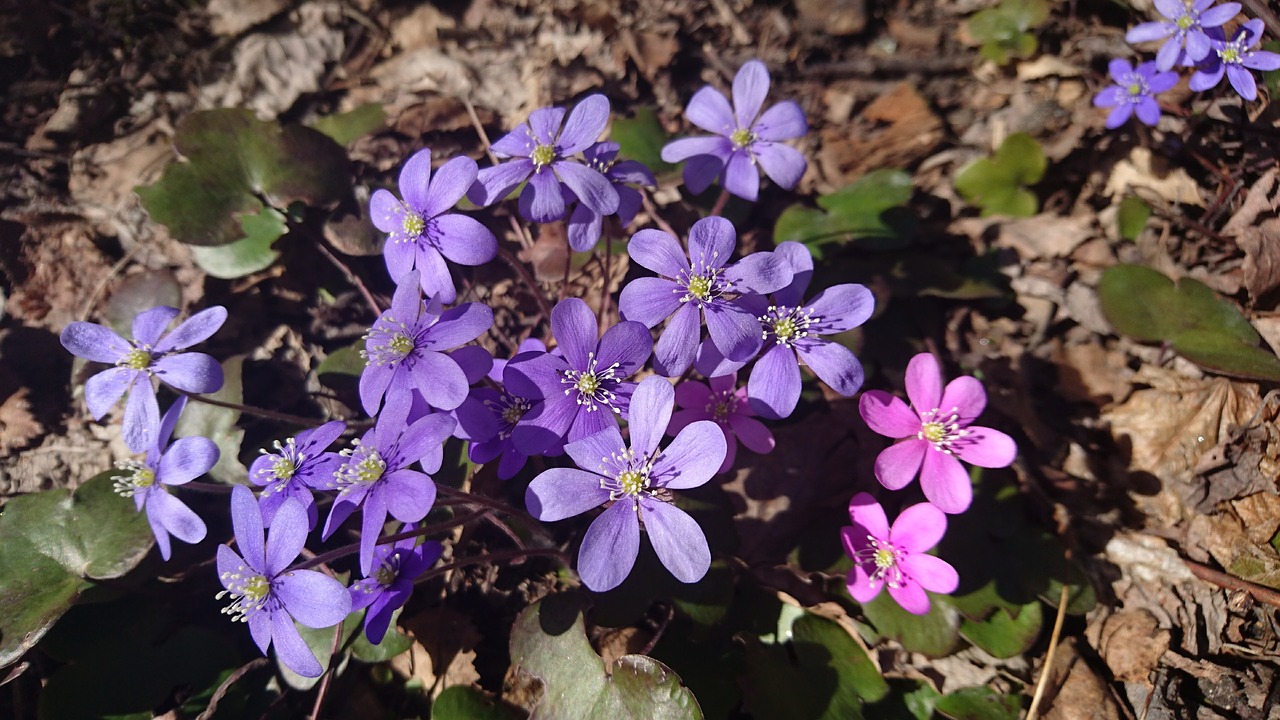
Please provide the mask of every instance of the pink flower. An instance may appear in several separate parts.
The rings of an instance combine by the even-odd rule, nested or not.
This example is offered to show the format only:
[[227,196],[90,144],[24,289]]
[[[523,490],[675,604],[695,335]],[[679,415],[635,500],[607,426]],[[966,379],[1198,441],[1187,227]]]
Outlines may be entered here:
[[692,422],[703,420],[715,421],[724,434],[727,446],[726,456],[718,472],[726,472],[734,463],[738,441],[754,452],[766,455],[775,447],[775,439],[767,427],[756,418],[747,401],[747,387],[736,388],[737,371],[712,379],[705,383],[689,380],[681,382],[675,389],[675,402],[681,409],[674,413],[666,433],[673,436]]
[[906,372],[906,387],[911,406],[883,391],[864,392],[859,404],[860,413],[872,430],[887,437],[907,439],[884,450],[875,461],[875,475],[882,485],[891,490],[903,489],[919,472],[922,491],[927,499],[944,513],[955,514],[967,510],[972,500],[972,488],[968,473],[958,459],[986,468],[1006,467],[1012,463],[1017,453],[1016,443],[1006,434],[993,429],[970,425],[985,408],[986,395],[981,383],[972,377],[959,377],[942,388],[942,377],[936,360],[927,352],[911,359]]
[[887,586],[890,596],[908,612],[922,616],[929,611],[930,601],[925,590],[944,594],[953,592],[958,585],[958,574],[949,563],[925,553],[939,542],[946,530],[946,515],[929,503],[920,503],[902,511],[891,528],[882,507],[867,493],[859,493],[850,500],[849,511],[853,525],[842,528],[841,537],[845,551],[855,562],[848,576],[847,588],[853,598],[863,604],[877,597],[883,586]]

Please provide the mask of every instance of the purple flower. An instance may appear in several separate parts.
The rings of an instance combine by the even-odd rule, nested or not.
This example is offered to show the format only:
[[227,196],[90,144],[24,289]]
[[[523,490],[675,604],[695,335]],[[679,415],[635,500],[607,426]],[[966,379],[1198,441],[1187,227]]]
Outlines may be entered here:
[[927,352],[912,357],[906,372],[906,390],[911,402],[910,407],[900,399],[881,391],[868,391],[860,398],[859,409],[862,417],[874,432],[892,438],[908,438],[880,452],[875,463],[875,475],[882,485],[891,490],[902,489],[919,473],[921,488],[926,498],[945,513],[954,514],[965,511],[973,500],[970,476],[957,458],[981,467],[998,468],[1011,465],[1017,453],[1016,443],[1005,433],[989,428],[971,425],[985,407],[986,395],[981,383],[973,377],[961,376],[942,387],[942,377],[937,361]]
[[566,212],[561,183],[591,210],[602,215],[611,215],[619,210],[619,196],[612,183],[599,171],[568,158],[589,148],[604,131],[610,112],[609,101],[602,95],[596,94],[583,99],[574,109],[563,124],[565,109],[556,107],[541,108],[531,112],[528,122],[494,143],[491,148],[496,156],[515,160],[480,170],[467,196],[475,204],[485,207],[501,200],[522,182],[529,181],[520,195],[518,204],[521,215],[532,222],[544,223],[561,219]]
[[716,135],[680,139],[666,145],[661,152],[662,160],[671,163],[687,160],[683,173],[684,183],[695,195],[703,192],[718,175],[726,191],[750,201],[755,201],[758,195],[759,177],[755,165],[759,164],[773,181],[785,189],[793,189],[807,169],[807,162],[800,152],[780,142],[804,135],[808,130],[807,122],[798,104],[791,100],[779,103],[760,113],[770,85],[769,72],[759,60],[752,60],[743,65],[736,75],[732,85],[733,105],[716,89],[706,86],[695,94],[686,108],[686,115],[693,124]]
[[477,164],[468,157],[454,157],[437,170],[433,182],[431,176],[431,151],[424,149],[412,155],[399,176],[399,189],[404,198],[403,204],[390,191],[379,189],[370,198],[370,215],[375,227],[390,234],[384,249],[384,258],[391,278],[398,283],[403,275],[416,268],[419,272],[422,290],[426,296],[438,295],[442,303],[452,303],[456,298],[456,290],[444,258],[462,265],[480,265],[493,259],[497,251],[497,239],[486,227],[471,217],[449,212],[467,192],[477,177]]
[[278,511],[269,536],[264,545],[264,527],[258,503],[246,486],[235,486],[232,492],[231,509],[234,532],[242,556],[225,544],[218,547],[217,561],[220,581],[226,589],[218,597],[230,596],[234,601],[223,611],[238,621],[247,622],[253,639],[263,653],[274,643],[278,657],[283,664],[304,677],[317,677],[324,671],[294,625],[294,620],[307,627],[320,628],[332,626],[343,620],[351,610],[351,597],[341,583],[317,571],[287,569],[303,548],[308,532],[306,510],[294,498],[286,499]]
[[1181,60],[1185,64],[1192,64],[1205,58],[1211,50],[1210,39],[1203,29],[1219,27],[1234,18],[1241,11],[1241,4],[1231,1],[1212,9],[1213,0],[1155,0],[1155,8],[1168,20],[1142,23],[1130,29],[1126,35],[1126,40],[1132,44],[1169,38],[1158,51],[1155,63],[1156,68],[1161,71],[1168,71]]
[[1147,126],[1156,126],[1160,116],[1160,108],[1153,95],[1167,91],[1176,84],[1178,77],[1175,72],[1157,72],[1155,62],[1144,62],[1135,69],[1124,59],[1114,59],[1109,64],[1109,72],[1116,84],[1107,87],[1096,95],[1093,102],[1095,107],[1113,107],[1105,123],[1107,129],[1114,129],[1125,123],[1134,113]]
[[373,551],[388,514],[405,523],[418,522],[429,512],[436,498],[435,483],[428,474],[412,470],[408,467],[438,450],[453,430],[456,421],[446,413],[432,413],[407,426],[384,415],[379,417],[376,425],[342,454],[345,458],[329,488],[340,491],[324,525],[322,537],[327,539],[358,507],[362,510],[362,520],[359,559],[362,573],[369,576],[373,562]]
[[688,370],[697,355],[703,316],[712,342],[728,360],[744,362],[754,356],[763,344],[761,322],[747,304],[739,300],[739,295],[769,293],[785,287],[793,278],[787,259],[768,252],[754,253],[726,266],[736,246],[736,233],[730,221],[719,217],[707,217],[696,222],[690,230],[688,257],[675,237],[656,229],[639,230],[628,244],[628,252],[634,261],[664,277],[656,278],[636,278],[623,289],[619,301],[620,314],[626,319],[638,321],[651,328],[670,316],[671,320],[654,349],[655,370],[671,378]]
[[251,482],[263,487],[259,500],[264,524],[269,527],[286,497],[295,499],[306,509],[310,528],[314,528],[319,518],[311,490],[328,487],[334,474],[344,460],[337,452],[327,452],[327,448],[347,429],[342,421],[331,421],[319,427],[301,432],[294,438],[288,438],[285,443],[275,442],[275,453],[269,453],[264,449],[250,466],[248,476]]
[[1212,51],[1190,79],[1189,86],[1191,90],[1199,92],[1215,87],[1225,74],[1234,90],[1244,99],[1251,101],[1257,98],[1256,82],[1249,70],[1270,71],[1280,69],[1280,54],[1267,51],[1250,50],[1259,44],[1264,27],[1263,20],[1253,19],[1241,24],[1232,40],[1212,39]]
[[211,307],[192,316],[168,333],[164,330],[179,313],[175,307],[161,306],[143,312],[135,317],[132,328],[133,340],[127,340],[106,326],[85,322],[72,322],[61,332],[60,341],[68,351],[81,358],[117,366],[91,377],[85,385],[86,403],[95,420],[100,420],[122,395],[129,392],[123,420],[123,436],[126,444],[133,452],[146,452],[157,443],[160,420],[155,390],[150,380],[153,376],[180,391],[195,393],[216,392],[223,385],[223,372],[217,361],[207,354],[177,352],[211,337],[226,320],[227,310],[220,306]]
[[673,414],[667,434],[675,434],[693,422],[707,420],[715,422],[724,434],[727,450],[724,460],[717,472],[724,473],[734,464],[738,440],[755,453],[765,454],[771,452],[775,445],[774,437],[767,427],[756,418],[748,403],[746,387],[736,388],[737,372],[711,379],[706,383],[689,380],[683,381],[675,388],[675,402],[681,409]]
[[[598,171],[610,182],[617,193],[619,200],[616,213],[621,227],[629,226],[642,205],[642,196],[630,184],[652,187],[657,185],[651,170],[638,161],[630,160],[617,161],[617,154],[620,147],[616,142],[597,142],[583,152],[588,166]],[[568,239],[571,249],[576,252],[587,252],[594,248],[602,234],[604,214],[594,211],[587,204],[579,203],[569,216]],[[566,205],[577,201],[576,196],[566,188]]]
[[389,626],[394,611],[404,605],[411,595],[415,580],[439,559],[443,548],[439,542],[429,540],[415,547],[416,538],[406,538],[392,545],[386,544],[378,545],[374,551],[374,572],[367,577],[355,583],[349,588],[352,612],[369,607],[364,619],[364,631],[369,642],[376,645],[381,643]]
[[480,336],[492,325],[493,315],[489,307],[480,303],[467,303],[443,312],[438,296],[423,303],[416,270],[405,275],[397,287],[391,306],[373,325],[366,336],[364,355],[368,363],[360,378],[359,388],[363,409],[371,416],[376,414],[386,395],[389,414],[403,421],[408,416],[412,390],[417,390],[432,407],[449,411],[458,407],[466,397],[470,383],[459,363],[442,351],[455,348]]
[[632,399],[630,426],[631,447],[627,449],[617,428],[609,427],[587,438],[567,444],[565,449],[579,468],[552,468],[535,477],[526,492],[526,504],[531,514],[543,521],[561,520],[607,504],[607,509],[592,522],[581,543],[577,569],[586,587],[600,593],[618,586],[629,574],[638,555],[641,524],[645,528],[658,558],[679,581],[693,584],[704,576],[710,564],[710,553],[704,533],[694,519],[671,503],[671,490],[691,489],[705,484],[719,469],[726,451],[724,435],[712,421],[697,421],[684,428],[663,452],[657,448],[672,415],[674,391],[667,380],[652,375],[639,384]]
[[[504,373],[509,361],[495,360],[489,378],[498,388],[479,387],[472,390],[468,398],[454,413],[460,424],[456,434],[469,441],[468,455],[472,463],[486,464],[500,458],[498,468],[498,479],[506,480],[515,476],[526,464],[529,456],[516,448],[511,438],[515,427],[533,405],[531,400],[514,394],[505,388]],[[545,354],[546,348],[541,341],[530,338],[520,344],[516,358],[525,353]],[[545,456],[552,451],[544,451]]]
[[198,543],[206,537],[206,524],[188,506],[170,494],[165,486],[182,485],[209,471],[217,462],[220,453],[213,441],[204,437],[189,437],[177,439],[163,453],[161,449],[168,442],[187,399],[180,396],[163,416],[156,445],[148,450],[143,461],[132,460],[118,461],[114,466],[123,473],[117,475],[114,485],[115,493],[133,498],[137,510],[145,512],[163,559],[167,560],[171,557],[170,535],[190,544]]
[[625,413],[635,383],[625,381],[639,370],[652,353],[652,340],[647,328],[639,322],[624,321],[612,326],[597,340],[597,319],[584,300],[569,297],[556,305],[551,314],[551,329],[559,345],[558,353],[526,353],[512,360],[506,367],[504,378],[507,391],[533,403],[514,428],[512,438],[516,448],[527,455],[540,455],[566,437],[571,443],[617,425],[614,415]]
[[928,503],[917,504],[902,511],[890,528],[883,508],[867,493],[859,493],[850,500],[849,511],[853,525],[841,528],[841,538],[845,551],[855,562],[848,576],[847,587],[851,596],[860,603],[870,602],[886,586],[891,597],[908,612],[922,616],[929,611],[930,601],[925,590],[944,594],[953,592],[958,585],[958,574],[950,564],[925,552],[935,546],[945,533],[947,521],[943,512]]

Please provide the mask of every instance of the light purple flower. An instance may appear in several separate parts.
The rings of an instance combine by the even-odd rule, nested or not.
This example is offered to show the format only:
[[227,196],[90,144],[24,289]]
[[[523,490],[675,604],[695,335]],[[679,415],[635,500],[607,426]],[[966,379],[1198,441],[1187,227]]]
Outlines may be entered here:
[[133,498],[137,511],[145,511],[163,560],[171,557],[170,535],[190,544],[198,543],[206,537],[206,524],[187,505],[169,493],[166,487],[185,484],[209,471],[217,462],[220,453],[213,441],[204,437],[187,437],[178,439],[162,452],[187,401],[186,397],[179,397],[162,418],[156,445],[148,450],[143,461],[131,460],[117,461],[115,465],[121,473],[116,476],[113,488],[118,495]]
[[[638,161],[630,160],[616,160],[620,146],[614,142],[597,142],[583,152],[587,165],[601,173],[614,187],[619,199],[616,215],[622,228],[629,226],[642,205],[642,196],[630,185],[656,186],[656,180],[648,167]],[[587,252],[594,248],[602,234],[605,215],[595,211],[584,203],[579,203],[569,215],[568,230],[568,243],[574,252]],[[577,202],[577,198],[567,187],[564,191],[566,205]]]
[[[514,428],[532,406],[533,401],[513,394],[505,388],[504,375],[508,360],[495,360],[488,377],[497,387],[474,387],[467,399],[454,413],[460,424],[455,434],[468,441],[468,455],[472,463],[487,464],[499,458],[498,479],[506,480],[515,476],[526,464],[529,456],[517,449],[511,439]],[[531,338],[521,343],[513,360],[525,353],[546,353],[545,345],[539,340]],[[549,450],[544,455],[552,454]]]
[[716,135],[680,139],[665,145],[660,156],[668,163],[687,161],[683,171],[684,182],[691,192],[700,195],[718,176],[726,191],[750,201],[755,201],[758,195],[759,177],[755,165],[759,164],[773,181],[785,189],[793,189],[807,169],[807,162],[801,153],[781,142],[804,135],[809,130],[803,112],[795,101],[783,101],[761,112],[770,84],[769,73],[762,62],[754,59],[744,64],[735,77],[732,88],[733,105],[716,89],[706,86],[695,94],[686,108],[686,115],[693,124]]
[[1212,51],[1192,76],[1189,82],[1190,89],[1199,92],[1215,87],[1225,74],[1234,90],[1245,100],[1251,101],[1257,98],[1256,82],[1249,70],[1270,71],[1280,69],[1280,53],[1251,49],[1259,44],[1264,27],[1263,20],[1253,19],[1242,24],[1230,40],[1216,38],[1212,40]]
[[264,449],[251,465],[248,474],[250,481],[263,488],[259,498],[264,524],[269,527],[285,498],[294,498],[306,509],[310,528],[314,528],[318,520],[318,514],[311,491],[328,487],[343,460],[339,453],[326,450],[347,428],[342,421],[331,421],[313,429],[302,431],[294,438],[288,438],[283,444],[278,441],[274,443],[275,452],[269,453]]
[[568,158],[591,147],[605,129],[610,113],[609,101],[602,95],[596,94],[583,99],[565,119],[565,109],[556,107],[541,108],[531,112],[528,122],[494,143],[490,148],[497,157],[514,159],[496,166],[480,170],[467,196],[475,205],[488,206],[503,199],[522,182],[529,181],[520,195],[518,204],[521,215],[532,222],[544,223],[562,219],[566,212],[561,183],[591,210],[606,216],[618,212],[619,196],[612,183],[600,171]]
[[712,342],[728,360],[746,362],[758,352],[763,342],[761,322],[740,296],[773,292],[786,286],[793,277],[788,260],[769,252],[752,253],[737,262],[727,264],[736,247],[736,233],[730,221],[720,217],[706,217],[694,223],[689,232],[689,251],[687,257],[676,238],[659,230],[648,229],[637,232],[627,246],[632,260],[664,277],[635,279],[624,287],[618,303],[622,318],[638,321],[651,328],[671,317],[654,350],[654,370],[671,378],[683,374],[693,362],[697,354],[703,317]]
[[1155,8],[1168,20],[1142,23],[1130,29],[1126,35],[1126,41],[1133,43],[1146,42],[1169,38],[1158,51],[1155,63],[1156,68],[1161,71],[1169,71],[1176,63],[1191,64],[1202,60],[1211,52],[1210,39],[1203,29],[1219,27],[1234,18],[1241,11],[1241,4],[1230,2],[1211,8],[1215,0],[1155,0]]
[[625,321],[613,325],[597,340],[597,318],[585,302],[577,298],[569,298],[557,304],[551,314],[551,329],[559,345],[556,353],[526,353],[514,359],[505,367],[504,378],[507,391],[516,396],[531,401],[531,406],[514,428],[512,438],[516,448],[529,456],[542,454],[566,437],[571,443],[617,425],[615,414],[624,416],[635,384],[626,380],[641,368],[652,352],[652,340],[647,328],[639,322]]
[[143,312],[135,317],[132,327],[133,340],[127,340],[109,328],[95,323],[72,322],[61,333],[60,342],[71,353],[82,358],[116,366],[90,377],[85,386],[85,399],[92,416],[99,421],[126,391],[129,395],[125,409],[122,432],[126,445],[134,452],[146,452],[158,441],[160,418],[155,389],[150,380],[153,376],[181,391],[195,393],[216,392],[223,385],[223,372],[217,361],[207,354],[178,352],[210,337],[220,328],[227,316],[226,308],[214,306],[195,314],[166,334],[165,329],[180,313],[175,307],[161,306]]
[[346,587],[336,580],[316,571],[287,569],[305,545],[308,529],[305,509],[295,499],[288,499],[281,505],[266,542],[260,509],[250,490],[244,486],[235,486],[232,491],[231,504],[232,523],[240,554],[223,544],[218,547],[217,561],[220,581],[226,590],[218,594],[219,598],[230,596],[234,602],[222,611],[237,621],[247,622],[253,640],[264,654],[272,643],[282,664],[303,676],[318,677],[324,671],[294,625],[294,620],[307,627],[320,628],[336,625],[350,613],[351,600]]
[[393,544],[379,544],[374,551],[374,572],[367,577],[352,584],[349,589],[353,611],[369,608],[363,621],[367,640],[374,645],[380,644],[384,638],[394,611],[404,605],[412,593],[415,580],[434,564],[441,554],[443,547],[439,542],[427,541],[415,546],[416,538],[405,538]]
[[370,216],[376,228],[390,234],[384,249],[384,259],[392,279],[397,282],[412,269],[419,269],[422,292],[428,296],[438,295],[442,303],[453,303],[456,298],[456,290],[444,259],[468,266],[480,265],[494,259],[497,251],[496,237],[482,224],[469,216],[449,212],[467,192],[477,177],[477,164],[466,156],[455,157],[441,166],[431,179],[431,149],[423,149],[413,155],[404,166],[399,177],[399,189],[404,198],[403,203],[387,190],[378,189],[370,198]]
[[375,426],[353,443],[353,447],[342,451],[345,460],[328,488],[340,491],[324,525],[322,537],[326,539],[358,508],[362,510],[362,520],[359,559],[362,573],[369,575],[372,565],[374,548],[388,514],[403,523],[418,522],[431,510],[436,497],[435,483],[428,474],[413,470],[409,466],[437,451],[454,429],[456,421],[445,413],[432,413],[407,426],[400,421],[380,416]]
[[902,489],[919,473],[921,488],[926,498],[945,513],[956,514],[965,511],[973,500],[970,476],[959,460],[987,468],[997,468],[1009,466],[1017,455],[1016,443],[1006,433],[972,424],[986,406],[986,395],[981,383],[973,377],[964,376],[954,379],[943,388],[941,372],[936,359],[926,352],[912,357],[906,372],[906,389],[911,405],[883,391],[868,391],[860,397],[859,409],[862,417],[874,432],[892,438],[907,438],[881,452],[875,463],[875,475],[882,485],[891,490]]
[[1116,84],[1106,87],[1093,98],[1094,107],[1112,107],[1105,124],[1108,129],[1114,129],[1123,124],[1134,114],[1147,126],[1156,126],[1160,116],[1160,108],[1153,96],[1168,90],[1176,84],[1178,77],[1175,72],[1158,72],[1154,62],[1144,62],[1135,69],[1124,59],[1113,59],[1109,65],[1109,72]]
[[670,502],[671,491],[701,487],[716,473],[726,452],[724,435],[714,422],[697,421],[684,428],[664,451],[657,448],[671,417],[675,393],[668,381],[653,375],[640,383],[631,401],[630,448],[625,445],[618,429],[611,426],[592,436],[566,445],[566,450],[579,468],[552,468],[535,477],[526,492],[526,504],[531,514],[544,522],[565,519],[608,503],[607,509],[592,522],[583,539],[578,558],[578,572],[587,588],[600,593],[618,586],[629,575],[639,552],[640,527],[642,523],[659,559],[681,583],[694,583],[706,574],[711,558],[705,535],[695,520]]
[[712,379],[705,383],[689,380],[679,383],[675,389],[675,402],[681,409],[673,414],[667,433],[674,435],[693,422],[704,420],[715,422],[723,432],[727,448],[725,458],[717,472],[723,473],[733,465],[739,440],[749,449],[756,453],[767,454],[775,448],[775,439],[769,429],[756,418],[748,403],[746,387],[736,388],[737,372]]
[[922,616],[929,611],[930,601],[925,591],[947,594],[955,591],[958,585],[958,575],[952,565],[926,552],[939,542],[946,530],[946,516],[938,509],[928,503],[917,504],[902,511],[890,528],[884,509],[868,493],[859,493],[850,500],[849,511],[853,525],[841,528],[841,538],[845,551],[855,562],[848,576],[847,587],[851,596],[860,603],[870,602],[886,586],[891,597],[908,612]]

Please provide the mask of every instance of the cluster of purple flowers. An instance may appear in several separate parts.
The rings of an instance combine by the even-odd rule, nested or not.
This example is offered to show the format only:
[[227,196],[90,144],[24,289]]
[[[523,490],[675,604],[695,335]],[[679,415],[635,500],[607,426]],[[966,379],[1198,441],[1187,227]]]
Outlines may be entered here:
[[1251,71],[1268,71],[1280,69],[1280,54],[1257,49],[1262,39],[1263,20],[1251,19],[1240,23],[1229,33],[1224,28],[1238,16],[1242,6],[1237,2],[1227,2],[1214,6],[1215,0],[1155,0],[1155,8],[1163,19],[1133,26],[1125,36],[1129,43],[1163,41],[1154,60],[1141,63],[1135,68],[1125,59],[1112,59],[1108,69],[1113,83],[1094,96],[1094,106],[1111,109],[1105,124],[1109,130],[1121,126],[1133,115],[1150,127],[1157,124],[1161,112],[1154,96],[1172,88],[1178,82],[1174,66],[1194,68],[1188,87],[1194,91],[1205,91],[1217,86],[1225,75],[1230,85],[1242,99],[1251,101],[1257,98],[1257,85]]

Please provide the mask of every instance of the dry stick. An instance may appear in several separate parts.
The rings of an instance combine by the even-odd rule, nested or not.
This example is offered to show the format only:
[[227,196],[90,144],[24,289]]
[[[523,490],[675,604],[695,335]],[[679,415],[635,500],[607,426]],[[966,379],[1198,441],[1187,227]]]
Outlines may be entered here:
[[[493,510],[487,508],[477,512],[453,518],[447,521],[419,527],[380,538],[376,541],[376,545],[393,543],[403,539],[435,533],[465,524],[479,518],[483,517]],[[361,543],[355,542],[309,558],[291,569],[296,570],[305,569],[319,565],[324,565],[329,561],[358,551]]]
[[[494,165],[499,164],[499,160],[492,151],[490,141],[475,111],[474,107],[467,98],[461,98],[473,127],[485,147],[486,155]],[[523,247],[528,248],[533,244],[532,238],[528,236],[525,230],[513,216],[509,214],[508,218],[515,234]]]
[[1280,36],[1280,21],[1268,6],[1267,2],[1260,0],[1241,0],[1242,4],[1246,7],[1256,16],[1262,19],[1267,28],[1273,36]]
[[1247,592],[1259,602],[1280,608],[1280,593],[1273,590],[1211,568],[1196,562],[1183,558],[1183,562],[1196,577],[1202,580],[1227,589]]
[[[327,667],[321,679],[316,698],[310,718],[310,720],[318,720],[333,674]],[[338,653],[339,646],[341,639],[345,620],[341,620],[335,627],[335,631],[333,641],[331,645],[331,650],[330,663]]]
[[499,247],[498,254],[502,259],[516,271],[533,296],[539,307],[543,317],[549,319],[551,315],[551,307],[536,282],[519,260],[506,249]]
[[678,236],[672,226],[663,219],[659,213],[656,206],[647,192],[641,191],[642,204],[647,214],[661,230],[673,236]]
[[710,213],[711,216],[720,216],[729,198],[730,194],[727,189],[723,189],[720,195],[717,199]]
[[1038,708],[1047,684],[1049,672],[1053,664],[1055,654],[1065,617],[1068,598],[1068,585],[1063,583],[1060,594],[1058,609],[1051,635],[1050,642],[1046,654],[1046,659],[1042,668],[1028,712],[1025,720],[1036,720]]
[[382,311],[372,294],[362,280],[335,255],[329,249],[323,240],[317,237],[315,243],[322,253],[360,292],[376,317],[381,315]]
[[303,427],[314,427],[323,422],[316,419],[269,410],[239,403],[235,403],[219,400],[204,395],[178,390],[180,394],[192,400],[214,406],[236,410],[242,413]]
[[238,668],[221,683],[211,697],[205,710],[198,716],[196,720],[208,720],[216,711],[218,705],[233,684],[238,681],[247,673],[267,663],[267,657],[260,657],[252,660]]
[[527,548],[529,549],[507,551],[487,554],[466,558],[437,567],[422,574],[416,582],[422,582],[433,577],[470,565],[488,562],[498,562],[534,556],[544,556],[553,557],[559,560],[567,566],[569,562],[568,556],[560,550],[553,548]]

